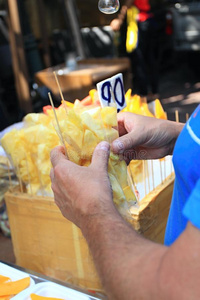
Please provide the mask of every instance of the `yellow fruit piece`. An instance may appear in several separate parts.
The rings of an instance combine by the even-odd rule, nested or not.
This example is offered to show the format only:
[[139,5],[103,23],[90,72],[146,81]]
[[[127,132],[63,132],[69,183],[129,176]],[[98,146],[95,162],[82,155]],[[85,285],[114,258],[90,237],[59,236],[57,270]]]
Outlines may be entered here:
[[31,300],[65,300],[60,298],[48,297],[40,296],[35,294],[31,294],[30,296]]
[[93,89],[89,91],[89,95],[91,96],[93,104],[95,101],[96,99],[97,101],[98,94],[96,89]]
[[83,138],[84,132],[74,124],[68,120],[66,120],[65,123],[65,130],[64,135],[65,139],[69,145],[71,145],[77,152],[81,153],[81,150],[83,142]]
[[66,119],[72,123],[81,130],[83,130],[82,122],[80,116],[79,117],[78,112],[77,114],[73,108],[72,110],[68,111],[68,113]]
[[159,100],[157,98],[155,101],[155,117],[161,119],[167,119],[166,114]]
[[27,115],[26,115],[23,120],[27,126],[31,126],[39,124],[48,125],[50,123],[51,119],[50,117],[45,114],[41,113],[31,113]]
[[105,136],[105,140],[110,143],[112,142],[119,137],[119,134],[117,130],[113,128],[106,128],[104,131]]
[[120,203],[124,202],[126,200],[124,192],[115,176],[113,174],[109,173],[110,182],[112,187],[113,195],[113,200],[116,205],[120,205]]
[[91,115],[87,112],[83,112],[81,115],[82,122],[85,128],[90,130],[101,140],[105,139],[104,138],[103,125],[100,120],[97,120],[93,119]]
[[11,299],[10,296],[0,296],[0,300],[7,300]]
[[92,154],[97,145],[100,141],[95,134],[91,131],[87,129],[86,128],[83,139],[83,144],[81,152],[81,158],[84,160],[91,160]]
[[125,195],[126,199],[128,202],[132,201],[136,201],[136,199],[135,195],[132,190],[130,186],[125,186],[127,187],[123,188],[123,191]]
[[114,107],[105,107],[101,109],[101,115],[103,122],[105,126],[117,127],[117,109]]
[[27,277],[16,281],[6,282],[0,284],[0,296],[4,296],[15,295],[27,288],[30,284],[30,277]]
[[79,153],[77,152],[76,151],[71,145],[67,144],[66,143],[67,155],[68,157],[70,161],[71,161],[79,165],[80,165],[81,157]]
[[10,280],[10,278],[2,275],[0,275],[0,283],[3,283]]
[[113,165],[116,175],[116,177],[122,188],[126,187],[128,185],[127,178],[127,166],[124,160],[119,161],[114,164],[114,167]]
[[64,104],[62,100],[62,103],[64,107],[65,105],[70,108],[73,108],[74,107],[74,103],[72,103],[68,101],[64,100]]
[[79,165],[87,167],[91,164],[91,161],[89,160],[81,160],[81,164]]

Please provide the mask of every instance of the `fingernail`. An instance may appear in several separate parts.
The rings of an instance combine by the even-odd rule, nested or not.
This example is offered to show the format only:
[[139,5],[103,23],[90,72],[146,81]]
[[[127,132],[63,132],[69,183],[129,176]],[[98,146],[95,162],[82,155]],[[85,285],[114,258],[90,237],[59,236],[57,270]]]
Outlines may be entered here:
[[112,143],[112,147],[114,151],[119,152],[124,150],[124,146],[122,142],[118,140],[116,140]]
[[97,149],[102,150],[108,152],[110,148],[110,146],[108,142],[102,141],[104,142],[99,143],[97,147]]

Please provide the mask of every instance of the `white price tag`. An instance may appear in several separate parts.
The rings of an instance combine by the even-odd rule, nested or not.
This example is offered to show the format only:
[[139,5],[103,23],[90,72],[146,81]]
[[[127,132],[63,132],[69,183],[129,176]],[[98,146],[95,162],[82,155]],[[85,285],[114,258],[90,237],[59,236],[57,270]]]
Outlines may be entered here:
[[97,89],[101,105],[103,107],[111,105],[111,103],[115,103],[117,106],[117,110],[118,112],[125,108],[126,106],[125,95],[123,81],[123,77],[122,73],[119,73],[119,74],[100,82],[97,85]]

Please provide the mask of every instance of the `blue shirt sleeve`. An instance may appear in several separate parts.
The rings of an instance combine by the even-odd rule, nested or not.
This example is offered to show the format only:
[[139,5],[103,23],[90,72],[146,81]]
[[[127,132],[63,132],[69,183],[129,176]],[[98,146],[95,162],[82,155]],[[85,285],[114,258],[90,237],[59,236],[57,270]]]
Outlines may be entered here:
[[183,214],[193,225],[199,229],[200,229],[200,179],[199,179],[196,184],[185,205],[183,209]]

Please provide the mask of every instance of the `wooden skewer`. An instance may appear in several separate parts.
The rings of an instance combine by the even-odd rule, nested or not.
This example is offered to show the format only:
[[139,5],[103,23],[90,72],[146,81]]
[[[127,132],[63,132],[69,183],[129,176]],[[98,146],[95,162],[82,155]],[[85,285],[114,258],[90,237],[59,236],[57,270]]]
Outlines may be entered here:
[[26,163],[28,178],[28,180],[30,188],[30,193],[32,197],[33,195],[32,187],[31,183],[30,172],[28,162],[27,154],[25,152]]
[[176,122],[179,122],[179,113],[177,109],[175,112],[175,116]]
[[147,178],[148,186],[148,191],[150,194],[150,186],[149,173],[148,163],[149,162],[145,161],[145,166]]
[[161,180],[161,184],[163,184],[163,178],[162,171],[162,167],[161,160],[159,160],[160,166],[160,172]]
[[143,159],[143,179],[144,185],[145,197],[147,193],[146,192],[146,173],[145,166],[145,162]]
[[128,167],[128,173],[129,179],[131,183],[132,187],[133,185],[135,195],[136,197],[137,202],[138,204],[139,198],[139,193],[137,187],[133,178],[132,171],[131,173],[130,165],[128,165],[127,169]]
[[19,165],[17,162],[17,170],[18,176],[20,187],[20,192],[23,193],[23,187],[21,178]]
[[152,179],[153,191],[155,188],[154,176],[153,165],[153,160],[151,160],[151,167]]
[[186,122],[187,122],[189,118],[189,114],[187,112],[186,114]]
[[9,189],[12,190],[12,183],[10,171],[9,161],[7,157],[6,165],[7,164],[8,171],[9,185]]
[[62,92],[61,87],[58,80],[56,72],[54,71],[53,73],[55,77],[55,78],[59,91],[62,101],[64,101],[64,97]]
[[58,128],[60,141],[63,146],[65,151],[65,155],[67,155],[67,151],[64,141],[60,127],[59,123],[55,109],[52,98],[50,93],[48,93],[48,94],[52,108],[53,108],[54,115],[57,125]]
[[164,156],[164,180],[165,180],[167,176],[166,173],[166,158]]
[[56,72],[54,71],[53,73],[58,87],[59,91],[62,101],[61,101],[64,106],[66,112],[67,114],[67,108],[64,98],[61,88],[61,86],[60,86]]

